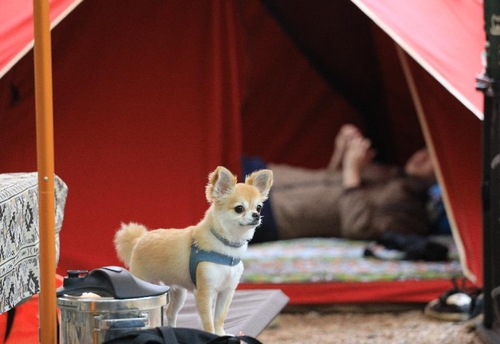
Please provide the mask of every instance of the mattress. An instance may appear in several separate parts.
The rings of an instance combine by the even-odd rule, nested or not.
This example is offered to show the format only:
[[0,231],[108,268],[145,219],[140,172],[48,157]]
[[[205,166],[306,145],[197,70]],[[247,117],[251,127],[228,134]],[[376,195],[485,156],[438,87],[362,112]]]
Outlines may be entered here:
[[392,302],[428,302],[452,287],[450,279],[463,276],[456,248],[450,235],[434,239],[449,247],[448,260],[443,262],[411,261],[391,259],[364,258],[364,252],[368,242],[334,238],[308,238],[278,241],[251,245],[244,257],[245,270],[238,289],[281,289],[290,299],[289,304]]

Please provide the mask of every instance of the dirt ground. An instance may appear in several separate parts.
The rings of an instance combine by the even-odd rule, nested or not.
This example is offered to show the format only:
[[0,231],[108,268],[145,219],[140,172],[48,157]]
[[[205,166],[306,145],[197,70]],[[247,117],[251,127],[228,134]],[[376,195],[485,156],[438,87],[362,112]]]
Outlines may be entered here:
[[445,344],[478,344],[483,343],[479,338],[474,328],[474,322],[448,322],[430,318],[424,315],[423,307],[404,310],[370,311],[351,310],[337,311],[320,311],[316,310],[284,311],[257,337],[264,344],[342,343],[367,343],[372,344],[385,343],[432,344],[436,343]]

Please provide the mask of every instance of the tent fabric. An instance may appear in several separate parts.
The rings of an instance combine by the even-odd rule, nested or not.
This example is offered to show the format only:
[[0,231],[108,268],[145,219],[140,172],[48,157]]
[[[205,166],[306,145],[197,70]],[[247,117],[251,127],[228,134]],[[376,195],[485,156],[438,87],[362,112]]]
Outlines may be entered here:
[[445,194],[445,203],[451,224],[455,240],[459,248],[461,260],[465,275],[478,286],[482,286],[483,280],[483,249],[482,226],[481,181],[481,122],[433,78],[421,68],[414,63],[412,67],[413,75],[421,80],[425,80],[424,86],[420,86],[418,90],[424,113],[428,114],[425,118],[426,125],[429,129],[429,137],[438,160],[441,173],[440,183]]
[[[13,2],[4,1],[0,2],[0,15],[2,19],[0,23],[0,54],[0,78],[32,48],[34,40],[33,21],[33,2],[30,0],[20,0]],[[50,16],[51,28],[58,24],[73,8],[79,4],[82,0],[50,0]]]
[[[324,166],[330,158],[335,134],[343,122],[356,123],[369,136],[383,161],[402,164],[409,155],[424,144],[420,123],[393,40],[377,27],[350,1],[293,2],[278,0],[229,2],[215,1],[197,3],[153,1],[146,4],[131,0],[85,0],[77,6],[71,1],[64,2],[72,12],[61,10],[66,16],[52,31],[55,141],[55,170],[69,187],[64,226],[61,235],[61,255],[58,272],[64,275],[67,269],[90,269],[119,264],[112,243],[113,235],[121,222],[138,221],[149,227],[184,227],[199,221],[208,205],[203,195],[208,175],[217,165],[224,165],[238,174],[240,153],[262,156],[267,161],[288,163],[312,168]],[[481,284],[480,272],[475,271],[481,265],[479,192],[480,120],[426,70],[409,58],[409,64],[419,90],[433,144],[447,188],[457,227],[465,247],[466,262]],[[0,69],[4,74],[0,81],[0,172],[36,171],[36,156],[32,53],[6,55],[5,40],[0,39]],[[0,0],[0,38],[17,29],[4,25],[7,14],[29,13],[28,2]],[[30,43],[29,38],[19,45],[21,49]],[[19,30],[29,24],[17,23]],[[474,69],[470,83],[479,71]],[[22,10],[12,7],[15,2]]]
[[474,77],[482,71],[481,57],[484,50],[484,44],[483,11],[482,1],[422,1],[414,0],[402,2],[395,0],[381,2],[372,0],[352,0],[356,4],[400,46],[411,56],[409,72],[418,95],[414,101],[421,103],[424,125],[428,132],[428,143],[437,157],[439,173],[438,178],[443,187],[446,198],[447,211],[451,218],[455,237],[462,249],[462,258],[465,274],[476,283],[482,285],[482,211],[480,191],[481,179],[481,126],[483,97],[481,92],[475,90]]
[[[136,221],[151,227],[184,227],[199,221],[208,205],[204,195],[208,173],[223,164],[238,174],[241,140],[239,108],[241,103],[238,43],[234,5],[229,2],[206,2],[202,4],[156,1],[146,6],[136,1],[84,1],[53,30],[53,69],[56,172],[70,187],[61,242],[61,256],[58,271],[64,275],[68,269],[92,269],[107,265],[119,265],[113,246],[113,236],[121,222]],[[1,79],[0,139],[2,148],[0,172],[36,170],[36,156],[32,56],[31,52]]]
[[[255,1],[246,2],[245,14],[249,49],[247,53],[253,64],[258,63],[259,68],[253,68],[248,78],[247,95],[242,111],[243,123],[243,148],[246,154],[263,156],[265,160],[315,168],[325,166],[331,155],[334,137],[341,124],[348,122],[358,125],[371,140],[381,161],[403,164],[411,153],[424,145],[417,118],[398,60],[394,45],[389,38],[370,24],[365,15],[349,2],[341,1],[317,1],[313,7],[306,2],[297,2],[291,7],[288,1],[273,1],[267,0],[266,4],[279,14],[282,24],[277,21]],[[253,144],[255,140],[265,142],[265,146]]]
[[371,303],[427,303],[443,293],[443,291],[448,290],[452,287],[450,280],[444,279],[438,279],[434,280],[420,281],[415,280],[401,281],[380,281],[360,283],[358,282],[335,282],[287,283],[259,284],[253,284],[245,283],[240,285],[239,289],[245,290],[264,289],[281,289],[290,299],[289,305],[313,305],[329,303],[342,304]]
[[409,0],[404,2],[396,0],[383,1],[371,0],[351,0],[358,6],[378,25],[386,32],[414,59],[472,112],[478,117],[482,119],[483,99],[481,92],[476,91],[474,87],[474,77],[482,71],[482,53],[485,48],[483,20],[483,0],[457,1],[452,0],[430,1]]

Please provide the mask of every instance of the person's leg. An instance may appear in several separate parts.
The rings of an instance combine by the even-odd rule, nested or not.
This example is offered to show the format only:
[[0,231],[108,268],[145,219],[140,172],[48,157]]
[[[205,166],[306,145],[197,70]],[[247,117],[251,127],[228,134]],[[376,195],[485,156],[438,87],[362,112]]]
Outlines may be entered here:
[[342,167],[342,163],[346,149],[347,149],[347,143],[351,140],[357,137],[362,137],[360,130],[355,126],[351,124],[344,124],[340,129],[335,139],[334,148],[333,153],[328,166],[328,170],[340,170]]
[[342,180],[342,184],[345,189],[359,187],[361,183],[362,170],[370,163],[374,156],[374,151],[370,149],[371,144],[370,140],[361,137],[357,137],[347,142],[346,149],[343,160]]

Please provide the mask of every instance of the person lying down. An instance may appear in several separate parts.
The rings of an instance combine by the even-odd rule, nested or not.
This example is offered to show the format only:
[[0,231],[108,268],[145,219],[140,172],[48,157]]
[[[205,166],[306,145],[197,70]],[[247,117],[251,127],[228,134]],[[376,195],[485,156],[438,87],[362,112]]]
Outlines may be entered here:
[[277,240],[310,237],[336,237],[360,240],[380,240],[389,234],[400,234],[406,236],[424,236],[429,234],[432,228],[428,210],[430,188],[437,185],[431,158],[425,148],[417,151],[409,158],[403,169],[393,165],[384,165],[373,162],[374,152],[369,139],[363,136],[358,128],[350,124],[343,125],[335,139],[334,151],[327,167],[322,169],[310,169],[282,164],[266,163],[258,158],[243,158],[243,172],[247,174],[256,169],[265,168],[271,169],[274,174],[274,184],[267,204],[263,211],[263,224],[257,230],[252,243]]

